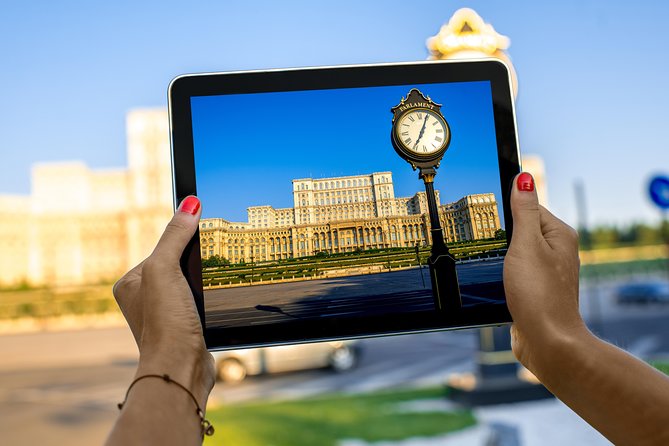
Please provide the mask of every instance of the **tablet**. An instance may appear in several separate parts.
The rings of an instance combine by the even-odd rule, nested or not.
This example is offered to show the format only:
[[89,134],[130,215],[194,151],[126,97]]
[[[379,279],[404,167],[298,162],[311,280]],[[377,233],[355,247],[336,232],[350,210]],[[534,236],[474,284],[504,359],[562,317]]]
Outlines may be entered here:
[[510,322],[502,280],[503,261],[512,232],[509,198],[512,179],[520,170],[515,120],[508,68],[498,60],[427,62],[182,75],[171,81],[169,95],[175,207],[189,193],[199,196],[203,210],[199,230],[183,254],[182,269],[192,289],[207,345],[210,350],[296,343],[494,325]]

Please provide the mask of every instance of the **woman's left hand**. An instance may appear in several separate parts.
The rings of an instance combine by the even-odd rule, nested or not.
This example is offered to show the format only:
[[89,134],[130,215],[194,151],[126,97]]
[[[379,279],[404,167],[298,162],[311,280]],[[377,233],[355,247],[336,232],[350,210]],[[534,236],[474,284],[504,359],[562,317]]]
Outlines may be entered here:
[[138,375],[148,373],[169,374],[175,380],[189,387],[200,401],[205,401],[214,383],[215,371],[213,359],[206,349],[203,337],[200,321],[191,290],[180,268],[180,259],[186,246],[196,231],[201,213],[200,201],[193,195],[183,200],[151,255],[123,276],[114,286],[113,293],[133,334],[140,352],[140,362]]

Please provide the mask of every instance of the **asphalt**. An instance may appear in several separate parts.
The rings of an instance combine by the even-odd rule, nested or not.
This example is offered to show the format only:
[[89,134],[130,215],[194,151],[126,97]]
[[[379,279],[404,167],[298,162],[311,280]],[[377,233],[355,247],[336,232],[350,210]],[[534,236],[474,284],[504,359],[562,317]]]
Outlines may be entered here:
[[[305,281],[226,288],[204,291],[207,327],[234,327],[285,322],[297,319],[302,320],[330,317],[350,317],[371,316],[383,314],[429,311],[434,309],[434,305],[428,267],[423,267],[384,273]],[[503,258],[484,261],[458,264],[456,268],[462,295],[462,301],[465,306],[498,302],[503,296],[502,274]]]

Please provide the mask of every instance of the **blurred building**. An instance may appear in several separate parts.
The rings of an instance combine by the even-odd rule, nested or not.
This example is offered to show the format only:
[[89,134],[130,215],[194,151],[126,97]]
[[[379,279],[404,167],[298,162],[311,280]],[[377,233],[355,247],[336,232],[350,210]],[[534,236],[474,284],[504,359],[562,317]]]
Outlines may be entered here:
[[[446,60],[459,60],[491,58],[503,61],[509,69],[514,99],[518,94],[518,80],[515,69],[510,57],[506,52],[510,45],[510,39],[506,36],[499,34],[491,24],[485,22],[472,8],[461,8],[456,11],[446,24],[442,26],[437,34],[427,39],[426,45],[429,52],[429,59]],[[548,196],[544,163],[540,156],[532,154],[523,154],[521,163],[524,171],[530,172],[534,177],[540,203],[547,207],[548,203]]]
[[522,170],[531,173],[534,179],[535,185],[537,191],[539,203],[548,208],[548,200],[547,185],[544,162],[540,156],[532,154],[522,155]]
[[[425,192],[419,191],[411,197],[395,197],[392,172],[376,172],[371,174],[317,179],[305,178],[293,180],[293,208],[275,208],[268,205],[247,207],[248,222],[233,222],[220,218],[203,219],[200,228],[201,253],[203,258],[219,255],[233,262],[268,261],[313,255],[322,251],[339,253],[360,250],[421,245],[430,243],[428,206]],[[447,242],[455,242],[492,238],[501,227],[496,199],[493,193],[468,195],[453,203],[438,205],[441,223]],[[436,197],[439,204],[439,194],[437,190]]]
[[167,112],[163,109],[143,109],[130,112],[126,119],[128,168],[122,169],[91,169],[81,162],[36,164],[31,171],[31,194],[27,196],[0,196],[0,286],[13,286],[24,284],[35,286],[56,286],[89,284],[115,280],[150,253],[172,212],[170,153]]

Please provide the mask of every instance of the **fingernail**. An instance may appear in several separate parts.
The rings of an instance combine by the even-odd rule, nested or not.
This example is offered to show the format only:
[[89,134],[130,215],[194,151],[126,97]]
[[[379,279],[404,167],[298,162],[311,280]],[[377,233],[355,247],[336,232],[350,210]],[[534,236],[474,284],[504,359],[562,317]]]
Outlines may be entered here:
[[534,183],[532,175],[528,173],[524,172],[517,177],[517,187],[519,191],[531,192],[534,191]]
[[193,196],[187,196],[182,202],[179,208],[179,211],[191,214],[191,215],[195,215],[198,211],[200,207],[200,201],[197,197]]

